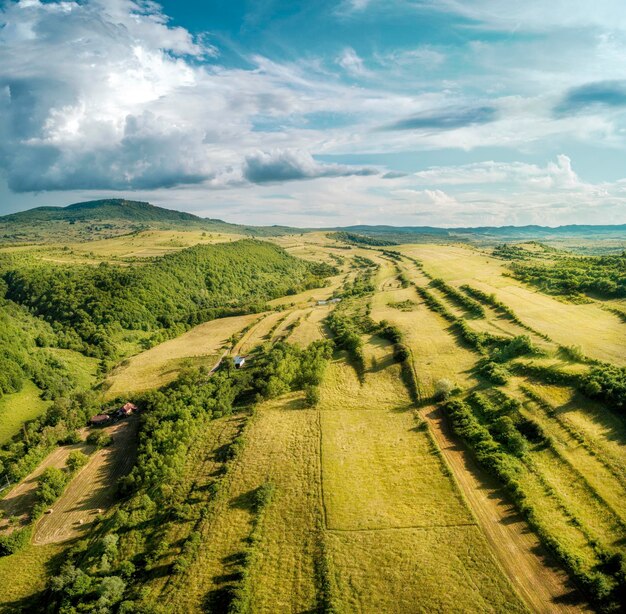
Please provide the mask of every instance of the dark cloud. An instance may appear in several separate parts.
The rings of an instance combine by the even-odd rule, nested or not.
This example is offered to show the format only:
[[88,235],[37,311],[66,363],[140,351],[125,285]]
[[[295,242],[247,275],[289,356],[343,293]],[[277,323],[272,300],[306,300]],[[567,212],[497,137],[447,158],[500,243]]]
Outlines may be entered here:
[[323,177],[365,176],[379,174],[375,169],[351,166],[319,163],[307,152],[296,150],[277,150],[269,152],[259,151],[246,157],[243,169],[243,175],[246,180],[252,183],[265,183],[311,179]]
[[593,107],[610,107],[615,108],[622,107],[626,107],[626,81],[601,81],[599,82],[594,82],[570,89],[559,104],[554,108],[554,112],[557,116],[561,116],[575,114]]
[[421,130],[425,129],[438,130],[449,130],[477,124],[485,124],[497,120],[497,111],[495,107],[487,106],[478,106],[476,107],[450,107],[442,109],[431,110],[410,116],[382,127],[382,130],[390,131],[403,130]]

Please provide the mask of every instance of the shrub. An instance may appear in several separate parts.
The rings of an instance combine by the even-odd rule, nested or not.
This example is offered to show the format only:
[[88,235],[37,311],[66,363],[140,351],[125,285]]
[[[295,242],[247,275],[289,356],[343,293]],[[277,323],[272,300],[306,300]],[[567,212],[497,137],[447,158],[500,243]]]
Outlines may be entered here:
[[510,372],[502,365],[492,361],[486,361],[479,368],[479,373],[485,376],[492,382],[498,385],[502,385],[506,384],[510,376]]
[[92,431],[88,436],[86,440],[88,444],[96,446],[99,449],[111,445],[113,440],[110,434],[105,431]]
[[41,503],[48,505],[54,502],[61,494],[67,483],[67,474],[55,467],[47,467],[44,471],[38,478],[37,497]]
[[23,549],[29,544],[32,533],[31,526],[15,530],[7,535],[0,535],[0,556],[5,556],[13,554]]
[[320,400],[320,396],[319,387],[314,385],[307,385],[305,388],[305,401],[308,407],[313,407],[317,406]]
[[66,466],[71,473],[75,472],[82,467],[88,462],[89,458],[86,454],[78,450],[75,450],[70,453],[66,462]]
[[434,390],[435,388],[434,397],[435,401],[439,402],[448,400],[454,388],[453,384],[450,380],[446,379],[440,379],[435,383]]

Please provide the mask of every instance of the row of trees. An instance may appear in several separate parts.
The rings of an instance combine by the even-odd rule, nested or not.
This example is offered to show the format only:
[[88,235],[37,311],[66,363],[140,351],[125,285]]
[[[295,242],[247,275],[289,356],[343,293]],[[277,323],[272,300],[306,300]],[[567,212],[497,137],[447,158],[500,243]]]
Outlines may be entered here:
[[[172,383],[159,390],[146,393],[135,400],[142,410],[136,463],[130,473],[120,484],[123,499],[115,516],[101,526],[99,536],[79,545],[57,575],[51,579],[45,598],[55,611],[101,612],[103,601],[125,613],[147,611],[142,604],[141,586],[170,545],[166,542],[167,526],[182,519],[193,527],[180,547],[181,554],[168,573],[182,574],[194,560],[201,543],[200,520],[208,514],[211,499],[219,490],[219,476],[204,497],[191,500],[188,495],[189,455],[211,420],[237,411],[245,420],[252,414],[249,410],[255,403],[291,391],[318,387],[334,346],[330,341],[317,341],[305,349],[281,342],[259,348],[251,355],[245,369],[235,369],[228,360],[213,376],[205,369],[192,369],[183,373]],[[230,444],[216,453],[226,468],[244,446],[245,434],[241,429]],[[269,499],[270,488],[261,488],[255,494],[253,511],[258,518]],[[242,581],[238,604],[245,602],[246,584]]]
[[620,255],[596,257],[592,256],[584,257],[562,256],[547,264],[533,262],[529,263],[513,262],[511,268],[513,275],[520,280],[530,283],[549,293],[565,295],[589,294],[599,296],[603,298],[621,298],[626,297],[626,252]]

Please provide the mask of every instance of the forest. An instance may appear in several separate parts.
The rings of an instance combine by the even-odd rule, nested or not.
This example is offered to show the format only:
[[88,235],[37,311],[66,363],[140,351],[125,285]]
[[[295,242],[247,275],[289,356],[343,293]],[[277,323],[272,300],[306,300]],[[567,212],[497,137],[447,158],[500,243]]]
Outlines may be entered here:
[[100,358],[115,358],[118,351],[110,340],[111,332],[119,329],[151,331],[174,329],[179,332],[190,326],[222,316],[260,311],[267,300],[321,285],[325,276],[333,273],[334,269],[328,265],[310,263],[294,258],[275,245],[253,239],[212,246],[197,246],[160,258],[148,264],[131,267],[123,267],[102,263],[98,266],[67,266],[36,263],[13,268],[10,262],[0,265],[7,299],[25,307],[51,324],[63,347],[69,347]]

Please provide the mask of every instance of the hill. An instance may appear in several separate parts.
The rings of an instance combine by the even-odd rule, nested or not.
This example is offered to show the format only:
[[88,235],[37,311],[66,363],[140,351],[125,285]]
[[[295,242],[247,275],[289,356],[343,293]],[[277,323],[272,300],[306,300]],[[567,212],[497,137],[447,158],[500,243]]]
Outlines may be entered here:
[[0,217],[0,222],[9,223],[26,223],[56,221],[74,222],[83,221],[125,220],[135,222],[172,222],[205,223],[209,221],[221,222],[221,220],[205,220],[193,214],[172,210],[156,206],[146,202],[118,199],[107,199],[76,203],[63,207],[40,207]]
[[262,227],[233,224],[220,219],[204,218],[188,213],[156,206],[146,202],[123,199],[103,199],[72,204],[65,207],[44,206],[0,217],[0,244],[35,243],[48,243],[97,240],[138,232],[149,229],[202,230],[213,232],[251,236],[276,236],[292,232],[290,228],[278,226]]

